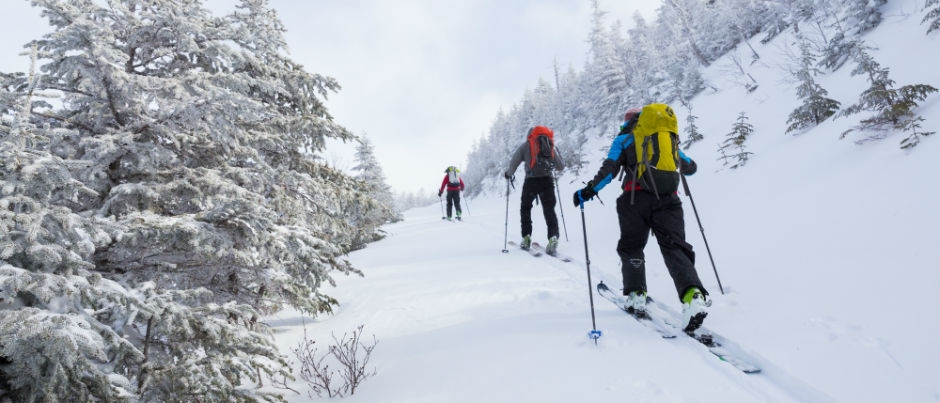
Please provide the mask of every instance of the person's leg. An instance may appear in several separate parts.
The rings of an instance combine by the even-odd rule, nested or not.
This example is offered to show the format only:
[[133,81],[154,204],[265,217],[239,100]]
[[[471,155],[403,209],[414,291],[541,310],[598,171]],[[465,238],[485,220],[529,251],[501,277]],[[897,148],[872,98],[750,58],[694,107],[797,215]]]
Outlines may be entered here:
[[454,201],[453,196],[451,191],[448,191],[447,193],[446,214],[448,219],[452,218],[452,213]]
[[705,299],[707,292],[704,288],[698,276],[694,266],[694,253],[691,245],[685,241],[683,210],[678,195],[673,194],[661,199],[653,212],[651,222],[654,233],[658,240],[665,263],[674,282],[679,298],[683,305],[681,325],[686,332],[692,331],[700,327],[707,316],[707,303]]
[[545,178],[540,178],[538,193],[542,206],[543,214],[547,227],[547,234],[549,239],[559,237],[559,230],[557,217],[555,213],[556,199],[553,180],[549,177]]
[[462,212],[460,201],[460,191],[458,190],[454,190],[453,192],[454,204],[457,218],[461,218]]
[[521,235],[524,237],[531,236],[532,230],[531,212],[534,200],[537,194],[537,193],[534,189],[535,187],[532,181],[527,178],[523,183],[520,207]]
[[681,201],[676,194],[672,194],[659,200],[651,215],[650,223],[661,250],[665,264],[673,280],[680,300],[690,287],[697,287],[707,296],[707,292],[702,284],[694,266],[695,256],[692,246],[685,241],[684,218]]
[[645,260],[644,249],[648,241],[649,229],[648,217],[650,208],[650,201],[646,196],[655,197],[647,192],[638,191],[632,204],[629,193],[623,193],[617,200],[617,210],[620,229],[620,238],[618,242],[617,251],[621,259],[621,267],[623,279],[623,294],[627,295],[631,292],[646,292],[647,288],[645,273]]

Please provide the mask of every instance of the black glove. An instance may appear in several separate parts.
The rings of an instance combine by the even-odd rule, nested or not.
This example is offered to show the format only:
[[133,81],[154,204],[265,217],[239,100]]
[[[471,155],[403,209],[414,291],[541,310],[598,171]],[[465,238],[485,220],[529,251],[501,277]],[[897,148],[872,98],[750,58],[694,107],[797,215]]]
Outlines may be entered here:
[[687,163],[685,160],[680,161],[680,168],[679,170],[682,175],[689,176],[693,175],[697,170],[697,165],[692,159],[688,159]]
[[513,175],[509,174],[511,173],[505,172],[504,173],[504,178],[507,179],[511,179]]
[[592,199],[597,193],[593,189],[594,186],[592,182],[588,182],[585,188],[575,192],[573,196],[573,201],[575,206],[579,207],[583,201],[587,201]]
[[443,192],[444,191],[439,191],[438,196],[439,194],[439,198],[442,196]]

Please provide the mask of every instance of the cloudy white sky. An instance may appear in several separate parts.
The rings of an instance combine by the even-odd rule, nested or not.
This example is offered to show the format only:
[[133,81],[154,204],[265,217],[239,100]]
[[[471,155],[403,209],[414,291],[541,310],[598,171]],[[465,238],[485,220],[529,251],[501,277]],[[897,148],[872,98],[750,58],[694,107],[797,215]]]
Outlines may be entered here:
[[[465,166],[467,153],[475,140],[485,135],[500,107],[507,109],[520,99],[524,91],[537,83],[539,77],[552,78],[555,59],[563,70],[571,66],[580,71],[587,55],[587,36],[590,29],[591,0],[342,0],[271,0],[269,4],[277,10],[287,29],[286,37],[291,57],[309,71],[334,77],[343,85],[340,93],[332,94],[326,104],[337,121],[355,133],[370,137],[389,184],[397,191],[436,191],[447,165]],[[19,55],[23,44],[49,31],[49,27],[27,0],[5,0],[0,20],[0,71],[26,71],[28,59]],[[636,10],[651,19],[661,0],[598,0],[601,9],[608,12],[607,21],[618,19],[628,23]],[[346,170],[354,166],[351,146],[333,145],[323,155],[329,162]],[[209,6],[220,14],[231,10],[235,0],[208,0]]]

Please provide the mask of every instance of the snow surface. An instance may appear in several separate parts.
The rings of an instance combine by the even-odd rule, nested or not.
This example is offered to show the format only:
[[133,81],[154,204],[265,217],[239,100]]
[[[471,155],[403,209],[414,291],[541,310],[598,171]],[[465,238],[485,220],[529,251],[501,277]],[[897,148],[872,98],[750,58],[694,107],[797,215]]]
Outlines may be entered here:
[[[753,94],[724,79],[731,68],[718,62],[707,76],[721,91],[696,97],[694,111],[705,139],[686,151],[701,167],[688,181],[725,291],[721,294],[689,198],[683,194],[687,237],[697,252],[697,269],[714,302],[705,325],[759,358],[760,374],[744,374],[685,337],[667,341],[628,317],[614,305],[594,295],[595,326],[604,333],[596,344],[586,336],[592,328],[581,211],[571,205],[571,194],[594,174],[604,153],[579,178],[569,174],[559,179],[564,220],[560,250],[576,259],[569,264],[550,257],[534,258],[515,248],[503,254],[504,238],[519,241],[519,183],[508,199],[499,190],[469,201],[461,224],[442,221],[440,204],[407,211],[403,222],[384,227],[390,236],[348,256],[366,277],[343,277],[323,291],[341,301],[336,314],[306,321],[307,336],[323,344],[364,324],[365,338],[379,340],[368,365],[378,372],[344,401],[471,402],[612,402],[635,401],[687,402],[816,401],[940,401],[940,135],[929,136],[911,151],[899,150],[900,133],[883,140],[855,144],[863,135],[854,133],[841,141],[838,136],[869,113],[831,120],[798,135],[784,135],[787,116],[799,103],[792,84],[780,80],[785,38],[756,48],[763,58],[748,70],[761,85]],[[885,5],[885,23],[865,38],[878,48],[874,57],[890,69],[897,86],[922,83],[940,88],[940,34],[925,35],[918,0]],[[618,188],[611,184],[584,208],[592,280],[619,289],[621,278],[615,247],[619,236],[615,207]],[[754,155],[742,170],[723,169],[715,151],[741,111],[746,112],[756,132],[745,145]],[[647,249],[649,294],[679,310],[679,302],[653,237]],[[850,77],[852,62],[818,82],[847,107],[868,84],[862,76]],[[286,354],[303,338],[303,319],[287,310],[269,319]],[[919,109],[926,131],[940,131],[940,96],[933,94]],[[533,213],[535,241],[545,242],[545,227],[538,205]],[[304,393],[286,395],[293,402],[330,400],[307,396],[303,381],[291,385]],[[610,137],[587,145],[587,150],[605,150]]]

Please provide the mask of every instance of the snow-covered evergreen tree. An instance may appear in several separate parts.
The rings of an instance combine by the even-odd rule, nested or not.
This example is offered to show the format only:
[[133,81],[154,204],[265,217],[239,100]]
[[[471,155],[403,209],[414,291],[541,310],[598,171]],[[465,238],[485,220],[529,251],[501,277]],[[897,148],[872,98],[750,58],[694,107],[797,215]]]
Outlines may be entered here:
[[799,68],[794,74],[799,83],[796,90],[799,98],[803,100],[803,104],[790,113],[787,123],[786,133],[815,126],[836,113],[840,105],[838,101],[827,97],[828,91],[823,88],[815,81],[815,76],[820,72],[815,67],[815,56],[812,52],[808,42],[804,40],[800,42],[801,55]]
[[[678,44],[673,43],[666,47],[664,54],[665,62],[663,69],[666,74],[666,83],[671,85],[663,85],[662,99],[677,100],[684,105],[691,99],[705,88],[705,82],[701,74],[700,66],[690,58],[684,57],[685,53],[681,48],[674,46]],[[630,108],[624,105],[624,110]]]
[[[66,402],[77,401],[162,402],[193,394],[212,401],[258,401],[276,397],[235,387],[259,381],[258,374],[288,376],[284,361],[263,329],[249,330],[243,325],[257,316],[251,307],[230,303],[223,307],[210,303],[207,290],[158,290],[153,282],[141,282],[132,290],[95,269],[94,254],[114,241],[126,228],[110,218],[73,210],[82,197],[95,196],[95,192],[71,176],[72,169],[88,165],[88,161],[61,159],[53,151],[62,149],[63,139],[71,135],[69,128],[38,129],[29,119],[33,105],[49,105],[36,99],[38,76],[30,74],[22,92],[9,93],[10,83],[22,82],[19,75],[7,75],[2,86],[4,118],[0,138],[0,210],[0,324],[0,400]],[[221,370],[228,374],[227,378],[217,377]]]
[[679,29],[680,35],[672,38],[674,40],[682,39],[691,51],[691,53],[700,64],[705,67],[709,66],[713,60],[704,52],[697,35],[704,31],[697,29],[697,21],[706,13],[702,12],[703,5],[700,1],[692,0],[664,0],[665,7],[660,7],[660,17],[662,21],[671,21],[673,26]]
[[745,143],[748,137],[753,134],[753,125],[749,124],[748,118],[744,112],[741,112],[732,128],[732,131],[727,134],[725,139],[719,147],[718,150],[721,155],[718,159],[723,161],[724,166],[734,169],[745,165],[752,153],[745,150]]
[[819,66],[824,67],[829,70],[834,71],[840,68],[846,62],[850,59],[860,45],[858,40],[847,39],[845,32],[838,32],[826,43],[822,57],[819,62]]
[[[628,87],[629,93],[625,94],[619,108],[608,112],[615,116],[602,116],[608,118],[613,117],[610,122],[619,125],[624,112],[628,109],[660,101],[655,87],[659,83],[658,76],[658,68],[659,64],[657,44],[653,39],[653,27],[649,26],[640,12],[635,12],[633,16],[634,26],[629,30],[626,42],[620,44],[618,51],[625,62],[625,74],[628,80]],[[693,59],[687,64],[698,64]],[[595,122],[604,122],[600,118]]]
[[387,183],[381,166],[374,153],[374,146],[366,135],[361,135],[354,157],[357,164],[352,168],[356,173],[355,178],[363,182],[368,190],[367,194],[375,201],[371,203],[358,203],[352,207],[360,210],[352,214],[352,225],[361,229],[369,228],[372,230],[363,232],[365,239],[354,240],[353,249],[363,248],[366,243],[381,239],[384,235],[379,227],[385,223],[401,221],[402,217],[395,204],[391,188]]
[[[106,229],[107,220],[88,217],[73,213],[67,206],[82,193],[96,194],[71,176],[68,162],[50,153],[51,137],[30,123],[28,118],[38,79],[37,75],[17,75],[5,75],[0,96],[3,101],[3,120],[0,124],[0,312],[0,401],[92,401],[121,401],[120,396],[134,391],[126,378],[112,377],[105,367],[109,357],[142,362],[142,354],[110,327],[127,318],[119,313],[138,310],[140,304],[124,289],[97,278],[93,281],[88,269],[95,267],[89,261],[97,247],[112,242]],[[127,300],[111,311],[117,322],[100,321],[77,309],[95,304],[103,307],[122,300]],[[11,88],[21,88],[23,92],[9,92]]]
[[[337,301],[320,291],[334,273],[358,273],[342,257],[365,230],[350,225],[343,207],[372,200],[364,183],[316,162],[327,138],[354,139],[352,134],[332,121],[322,99],[340,87],[333,79],[309,73],[285,56],[284,28],[265,0],[242,0],[230,15],[215,18],[200,1],[77,0],[36,0],[53,31],[34,42],[42,75],[4,74],[2,105],[8,123],[2,131],[3,172],[0,247],[0,358],[0,391],[19,401],[192,401],[269,401],[278,397],[255,390],[263,375],[290,376],[265,327],[257,323],[260,316],[290,304],[308,313],[328,312]],[[54,104],[31,98],[42,92],[59,97]]]
[[686,137],[685,144],[683,148],[687,150],[695,143],[704,139],[704,137],[698,129],[698,127],[694,122],[699,118],[692,113],[692,108],[691,104],[687,104],[688,114],[686,120],[686,125],[684,129],[683,129],[687,136]]
[[[817,29],[818,38],[814,39],[821,51],[820,66],[832,71],[839,69],[845,62],[853,58],[859,47],[864,46],[860,37],[880,24],[883,16],[879,10],[888,0],[854,0],[843,2],[828,0],[802,0],[800,18],[813,23]],[[798,32],[803,38],[810,39],[802,32]]]
[[858,102],[844,109],[838,116],[847,116],[864,111],[876,112],[874,116],[861,120],[858,126],[843,133],[842,137],[855,129],[876,132],[868,138],[879,138],[883,136],[882,131],[893,129],[910,130],[915,128],[909,122],[916,119],[913,110],[930,94],[938,91],[934,87],[924,84],[907,85],[894,89],[895,81],[889,77],[889,69],[880,65],[869,52],[868,46],[859,46],[856,50],[855,59],[857,63],[856,68],[852,71],[852,75],[865,75],[871,86],[862,92]]
[[[554,130],[556,134],[555,141],[556,145],[565,152],[566,169],[576,173],[580,171],[586,161],[582,146],[587,140],[585,115],[578,110],[582,102],[583,94],[579,85],[578,74],[570,67],[565,74],[556,73],[556,91],[552,94],[553,102],[553,111],[556,116],[553,120]],[[467,173],[471,172],[468,165]]]
[[849,0],[846,5],[847,16],[846,21],[846,25],[855,28],[855,34],[863,34],[870,31],[881,23],[883,18],[879,8],[888,2],[888,0]]
[[766,2],[758,2],[747,0],[724,0],[702,10],[699,2],[695,2],[702,16],[696,16],[702,26],[700,35],[704,36],[706,52],[716,59],[737,46],[743,44],[747,49],[748,56],[746,56],[748,66],[760,60],[760,56],[749,40],[761,31],[768,24],[773,24],[768,19],[768,10]]
[[794,19],[793,0],[767,0],[762,2],[764,5],[764,13],[763,15],[767,22],[762,28],[764,31],[764,36],[760,41],[765,44],[785,31],[794,24]]
[[[624,41],[616,29],[608,29],[604,24],[604,17],[606,13],[600,10],[597,0],[593,0],[592,29],[589,39],[590,71],[588,75],[593,81],[594,94],[591,100],[591,119],[600,120],[619,109],[623,99],[631,87],[627,80],[628,76],[623,55],[618,54],[617,46]],[[640,53],[630,54],[630,57],[643,57]]]

